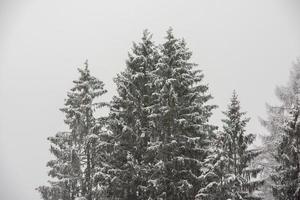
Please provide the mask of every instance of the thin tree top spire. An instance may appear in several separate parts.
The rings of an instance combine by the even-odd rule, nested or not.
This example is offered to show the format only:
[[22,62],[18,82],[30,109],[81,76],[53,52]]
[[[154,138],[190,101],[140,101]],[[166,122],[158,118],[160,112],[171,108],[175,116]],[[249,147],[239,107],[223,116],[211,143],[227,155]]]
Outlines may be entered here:
[[166,38],[169,39],[173,39],[174,38],[173,29],[172,27],[169,27],[168,31],[167,29],[167,34]]
[[170,26],[167,31],[168,34],[172,34],[173,36],[173,28]]
[[152,35],[148,29],[144,29],[142,39],[144,41],[151,40],[152,39]]
[[89,77],[90,75],[90,71],[88,65],[88,59],[86,59],[82,67],[81,65],[79,68],[77,68],[79,72],[81,75],[81,77]]
[[86,59],[86,61],[84,63],[84,67],[87,72],[88,70],[88,59]]
[[236,90],[234,88],[233,93],[233,95],[232,96],[237,98],[238,96]]
[[235,89],[234,89],[232,93],[231,101],[233,102],[234,100],[235,102],[238,101],[239,103],[238,96],[238,95]]
[[230,111],[230,108],[237,108],[235,109],[240,110],[240,101],[238,99],[238,95],[235,89],[234,89],[232,94],[230,104],[229,103],[228,107]]

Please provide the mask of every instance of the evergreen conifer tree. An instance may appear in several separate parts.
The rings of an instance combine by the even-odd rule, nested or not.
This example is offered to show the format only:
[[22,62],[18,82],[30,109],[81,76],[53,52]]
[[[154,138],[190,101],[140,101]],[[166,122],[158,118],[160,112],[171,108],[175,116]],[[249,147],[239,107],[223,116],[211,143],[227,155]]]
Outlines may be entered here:
[[152,72],[156,66],[158,58],[158,51],[152,40],[152,35],[145,29],[141,42],[133,44],[132,51],[128,54],[128,58],[125,71],[119,74],[115,80],[117,87],[118,95],[113,97],[111,104],[110,121],[110,128],[113,134],[115,143],[114,150],[111,161],[113,167],[110,171],[112,178],[110,186],[111,196],[129,200],[140,199],[146,199],[145,195],[147,183],[147,172],[149,169],[148,163],[151,162],[145,158],[145,151],[150,137],[148,116],[150,115],[149,107],[152,101],[153,86],[152,81]]
[[107,92],[104,88],[104,84],[96,78],[90,75],[87,62],[86,61],[84,69],[78,69],[80,76],[78,80],[74,81],[74,86],[68,94],[68,97],[65,102],[65,107],[60,110],[65,114],[65,122],[68,126],[70,131],[57,133],[54,137],[49,137],[48,139],[51,144],[50,152],[51,151],[55,158],[47,163],[47,166],[51,168],[48,175],[55,179],[50,182],[50,186],[42,186],[38,188],[44,200],[56,200],[60,199],[67,200],[73,200],[76,198],[85,198],[88,200],[95,200],[98,186],[96,182],[93,181],[95,173],[96,173],[94,169],[96,164],[99,165],[99,156],[103,155],[98,153],[99,143],[101,131],[103,124],[103,118],[95,118],[95,111],[106,104],[102,102],[97,102],[94,100]]
[[258,187],[262,185],[264,181],[257,178],[258,173],[262,172],[262,168],[256,167],[251,163],[261,152],[261,150],[255,149],[249,149],[249,147],[253,142],[256,137],[252,134],[246,134],[246,126],[250,119],[243,116],[247,113],[240,111],[240,105],[235,92],[234,92],[230,103],[226,112],[224,112],[226,119],[222,120],[224,124],[223,127],[223,131],[218,134],[215,141],[214,153],[207,158],[202,180],[206,181],[207,185],[198,191],[197,199],[215,200],[230,199],[240,200],[249,199],[262,199],[252,193],[258,189]]
[[198,70],[193,69],[197,65],[190,62],[192,52],[187,48],[185,40],[175,38],[171,28],[167,32],[166,40],[164,44],[160,46],[160,57],[154,75],[155,92],[153,94],[150,117],[151,121],[150,125],[151,131],[150,142],[147,149],[147,154],[151,159],[151,175],[148,181],[148,190],[150,188],[149,199],[184,200],[189,200],[194,199],[197,192],[200,188],[200,182],[198,178],[201,174],[202,162],[208,153],[209,138],[213,136],[213,131],[215,127],[208,124],[208,120],[211,115],[211,111],[216,106],[206,104],[212,98],[208,93],[208,89],[207,85],[203,84],[203,74]]

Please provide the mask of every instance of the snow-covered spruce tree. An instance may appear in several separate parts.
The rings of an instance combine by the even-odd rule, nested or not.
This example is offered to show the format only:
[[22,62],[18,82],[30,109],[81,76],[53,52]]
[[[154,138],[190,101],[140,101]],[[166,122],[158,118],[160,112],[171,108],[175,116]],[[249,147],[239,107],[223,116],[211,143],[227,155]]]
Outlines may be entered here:
[[138,199],[146,199],[147,173],[149,169],[148,163],[151,161],[146,159],[144,153],[146,150],[150,135],[149,128],[149,121],[148,117],[150,114],[149,107],[152,103],[151,96],[153,92],[152,73],[156,66],[158,58],[158,51],[152,40],[152,36],[146,29],[143,34],[142,41],[138,43],[134,43],[131,52],[129,53],[125,71],[119,74],[115,79],[118,95],[113,97],[111,104],[110,121],[110,128],[115,139],[114,151],[110,162],[112,167],[110,171],[112,178],[109,190],[109,196],[118,198],[131,200]]
[[290,73],[290,78],[287,86],[279,87],[276,90],[276,94],[281,103],[279,106],[267,106],[268,115],[268,119],[261,121],[269,131],[271,133],[264,138],[265,148],[265,159],[267,162],[262,163],[268,166],[268,172],[271,178],[270,184],[272,188],[275,199],[293,200],[300,199],[300,171],[299,166],[300,162],[299,153],[300,149],[299,145],[300,141],[299,116],[300,104],[299,100],[300,88],[300,60],[298,59]]
[[54,137],[49,137],[48,139],[51,144],[50,152],[51,151],[55,158],[47,163],[47,166],[51,168],[48,175],[54,179],[50,181],[49,180],[50,186],[42,186],[36,189],[41,193],[43,199],[48,200],[56,200],[60,199],[67,200],[73,200],[77,198],[84,198],[88,200],[97,199],[97,190],[99,187],[97,182],[93,181],[95,173],[95,165],[101,165],[101,157],[105,154],[97,152],[100,140],[104,138],[102,132],[103,118],[95,118],[95,111],[106,104],[102,102],[96,102],[95,100],[106,92],[103,82],[90,75],[87,61],[83,69],[78,69],[80,76],[78,80],[73,81],[75,85],[68,94],[68,97],[65,101],[65,107],[60,110],[65,114],[65,122],[68,126],[70,131],[57,133]]
[[232,199],[239,200],[262,199],[257,196],[253,195],[253,191],[257,190],[265,181],[257,179],[257,175],[262,171],[262,168],[253,167],[255,166],[250,163],[261,153],[261,150],[255,149],[249,149],[249,147],[253,142],[256,137],[252,134],[246,134],[245,128],[250,119],[243,116],[247,113],[240,111],[240,105],[235,92],[234,92],[230,103],[226,112],[224,112],[226,119],[222,120],[224,124],[223,127],[223,131],[218,134],[216,138],[216,145],[214,149],[214,153],[209,156],[206,161],[206,167],[203,174],[202,179],[206,181],[207,183],[206,187],[200,189],[196,199],[215,200]]
[[182,39],[175,38],[171,29],[168,29],[165,43],[160,46],[160,58],[154,73],[155,92],[153,94],[153,101],[151,106],[150,124],[151,131],[150,142],[147,149],[147,158],[151,158],[151,175],[149,180],[147,189],[151,189],[149,195],[149,199],[184,200],[190,200],[194,199],[201,185],[198,177],[201,175],[202,162],[206,157],[208,153],[209,138],[212,137],[215,127],[208,124],[208,120],[212,113],[211,112],[216,106],[206,104],[212,98],[208,92],[208,86],[203,83],[203,74],[198,70],[193,69],[197,65],[190,62],[192,53],[186,46],[186,42]]

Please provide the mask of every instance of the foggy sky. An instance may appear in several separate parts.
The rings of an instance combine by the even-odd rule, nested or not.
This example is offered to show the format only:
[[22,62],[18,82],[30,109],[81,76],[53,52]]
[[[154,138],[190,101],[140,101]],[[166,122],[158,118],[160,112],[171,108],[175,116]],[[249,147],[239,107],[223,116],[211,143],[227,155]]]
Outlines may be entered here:
[[128,51],[132,46],[132,41],[139,41],[143,30],[147,28],[153,33],[156,43],[161,43],[167,29],[172,26],[176,36],[185,38],[189,47],[193,52],[193,61],[199,64],[199,69],[203,70],[205,77],[204,81],[209,84],[210,92],[215,99],[210,102],[219,105],[212,118],[213,123],[219,124],[222,117],[221,111],[225,110],[233,90],[236,89],[240,99],[242,108],[252,119],[248,127],[250,133],[266,133],[259,123],[258,117],[265,117],[265,103],[277,103],[274,93],[275,87],[286,83],[292,63],[300,53],[300,5],[298,0],[191,0],[187,1],[171,0],[97,1],[53,0],[49,1],[35,0],[1,0],[0,5],[0,200],[39,200],[39,195],[34,189],[48,181],[46,163],[50,158],[49,144],[46,138],[64,130],[63,116],[58,109],[62,107],[68,90],[72,87],[72,81],[78,77],[76,68],[82,65],[85,59],[89,59],[91,72],[105,83],[108,92],[103,99],[109,101],[116,92],[112,78],[124,69]]

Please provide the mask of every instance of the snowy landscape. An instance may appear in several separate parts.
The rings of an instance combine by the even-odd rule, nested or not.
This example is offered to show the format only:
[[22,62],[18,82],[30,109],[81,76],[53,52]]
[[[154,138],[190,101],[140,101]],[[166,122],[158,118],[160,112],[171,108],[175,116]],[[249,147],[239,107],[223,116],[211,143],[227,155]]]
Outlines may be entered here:
[[[249,119],[241,108],[237,93],[233,91],[220,128],[208,122],[216,105],[208,103],[212,97],[208,92],[208,85],[203,83],[204,74],[196,68],[197,64],[189,62],[192,54],[184,39],[179,39],[174,36],[173,29],[169,27],[163,44],[155,45],[150,32],[145,30],[140,41],[134,43],[126,61],[126,68],[113,80],[117,86],[117,93],[110,102],[101,102],[101,96],[107,92],[102,81],[93,76],[90,71],[88,61],[79,70],[79,78],[73,81],[74,85],[67,94],[64,107],[60,109],[65,115],[65,121],[70,131],[60,132],[48,138],[51,145],[49,150],[55,157],[46,164],[50,169],[48,175],[52,178],[47,186],[41,186],[37,188],[44,200],[75,200],[114,199],[135,200],[139,199],[156,200],[221,200],[238,199],[253,200],[266,199],[270,195],[277,199],[300,199],[300,185],[299,181],[300,167],[300,102],[299,98],[300,80],[300,60],[296,61],[291,71],[289,82],[286,86],[276,88],[276,93],[281,102],[279,106],[268,105],[268,118],[261,122],[271,133],[263,138],[263,144],[259,149],[252,146],[256,136],[245,131]],[[104,117],[97,117],[98,110],[104,107],[109,107],[109,115]]]
[[[118,3],[117,9],[113,3],[77,2],[73,4],[56,2],[42,4],[33,1],[29,3],[3,2],[2,27],[8,28],[1,35],[0,62],[0,95],[2,99],[0,121],[0,200],[208,200],[300,200],[300,3],[292,0],[286,2],[266,0],[263,4],[257,0],[244,4],[234,0],[230,0],[228,4],[215,1],[160,3],[164,6],[144,5],[137,1]],[[7,22],[13,9],[20,10],[19,15],[14,15],[14,26]],[[164,13],[167,5],[174,13]],[[210,16],[205,18],[203,12]]]

